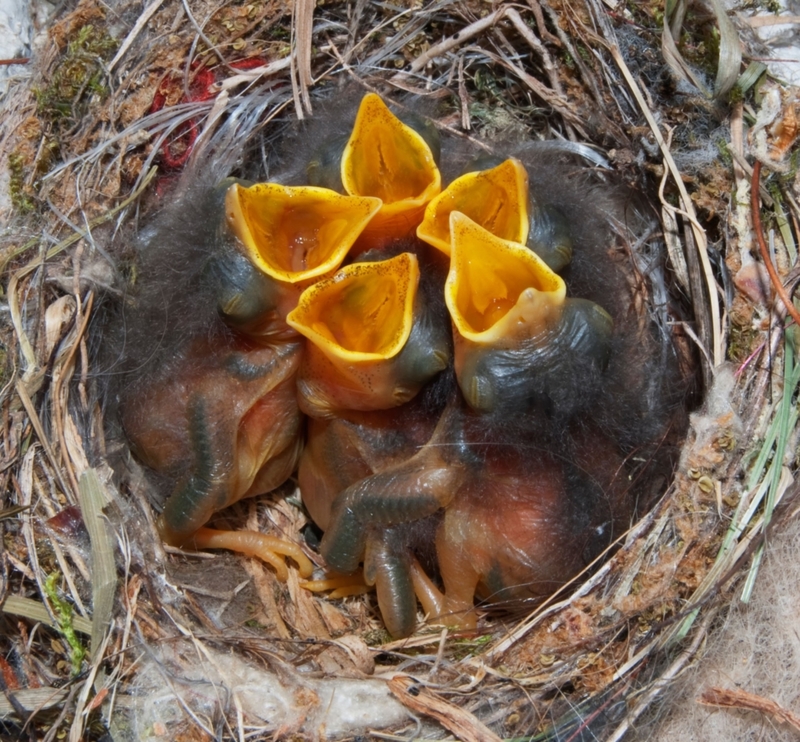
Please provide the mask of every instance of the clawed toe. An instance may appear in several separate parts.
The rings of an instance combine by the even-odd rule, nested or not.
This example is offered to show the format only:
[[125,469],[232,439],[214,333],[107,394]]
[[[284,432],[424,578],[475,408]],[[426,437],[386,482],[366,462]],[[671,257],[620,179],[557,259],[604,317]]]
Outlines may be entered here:
[[200,549],[226,549],[258,558],[273,567],[279,580],[285,582],[288,578],[288,570],[285,560],[287,556],[297,564],[299,576],[309,578],[313,572],[314,566],[298,545],[287,540],[252,531],[224,531],[204,528],[198,530],[185,545]]

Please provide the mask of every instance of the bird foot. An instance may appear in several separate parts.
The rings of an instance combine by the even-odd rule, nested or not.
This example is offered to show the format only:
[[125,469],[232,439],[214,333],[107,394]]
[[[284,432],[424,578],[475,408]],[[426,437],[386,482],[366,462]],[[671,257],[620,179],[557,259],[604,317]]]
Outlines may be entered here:
[[328,573],[324,579],[316,580],[307,580],[300,583],[302,587],[312,592],[320,592],[331,591],[327,598],[336,599],[364,594],[372,590],[372,586],[366,584],[361,571],[348,575],[344,575],[337,573]]
[[477,624],[477,614],[471,602],[454,600],[445,595],[433,582],[415,559],[411,566],[411,578],[415,593],[426,615],[426,621],[431,624],[463,629],[474,629]]
[[224,531],[206,528],[200,528],[185,545],[201,550],[221,548],[256,557],[273,567],[279,580],[286,582],[288,578],[288,569],[284,557],[290,558],[297,564],[299,575],[304,578],[311,576],[314,567],[312,563],[297,544],[284,539],[252,531]]

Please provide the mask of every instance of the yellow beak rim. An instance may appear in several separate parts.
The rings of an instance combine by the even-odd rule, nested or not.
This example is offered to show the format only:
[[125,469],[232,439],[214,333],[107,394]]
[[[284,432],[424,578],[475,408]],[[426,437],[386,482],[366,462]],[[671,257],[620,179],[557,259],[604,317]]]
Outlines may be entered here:
[[450,215],[450,229],[452,236],[451,261],[450,270],[445,285],[445,299],[455,329],[459,335],[473,342],[484,345],[494,345],[529,335],[559,316],[566,294],[564,281],[546,266],[544,262],[524,245],[497,237],[462,213],[454,211]]
[[430,149],[423,137],[396,117],[377,94],[369,93],[362,99],[351,136],[346,145],[341,159],[341,176],[345,191],[352,196],[371,196],[382,199],[381,216],[392,217],[401,212],[421,208],[441,191],[441,175]]
[[225,208],[228,225],[244,246],[247,255],[258,268],[276,280],[293,284],[324,276],[337,269],[354,243],[381,206],[381,199],[364,196],[345,196],[324,188],[309,186],[291,187],[273,183],[259,183],[246,188],[234,183],[226,193]]
[[427,205],[423,220],[417,229],[417,237],[449,256],[451,251],[450,214],[455,211],[460,212],[499,238],[525,245],[529,229],[528,196],[528,175],[522,163],[514,158],[509,158],[494,168],[465,174],[456,179],[438,196]]
[[287,323],[316,346],[336,364],[365,364],[391,359],[402,350],[409,338],[413,321],[413,310],[419,279],[419,268],[416,256],[410,253],[402,253],[394,258],[377,262],[354,263],[341,269],[334,275],[307,288],[301,295],[298,305],[287,317]]

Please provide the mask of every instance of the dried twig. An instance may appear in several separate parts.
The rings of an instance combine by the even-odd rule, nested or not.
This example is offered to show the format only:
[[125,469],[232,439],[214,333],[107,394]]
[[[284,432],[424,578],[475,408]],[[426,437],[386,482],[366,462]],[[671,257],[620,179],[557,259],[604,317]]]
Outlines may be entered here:
[[[417,57],[410,65],[410,71],[416,73],[424,69],[428,63],[437,57],[443,56],[449,51],[461,45],[490,28],[505,16],[508,10],[508,6],[503,6],[479,20],[462,29],[456,33],[431,47]],[[396,77],[405,76],[400,72]]]
[[124,57],[131,45],[135,40],[150,19],[161,6],[165,0],[153,0],[141,14],[137,21],[120,46],[117,53],[108,65],[108,72],[110,73],[120,60]]
[[395,676],[388,684],[390,690],[405,706],[418,713],[433,717],[463,742],[501,742],[499,737],[483,724],[471,713],[442,699],[432,692],[423,687],[416,684],[413,679],[406,676]]
[[715,687],[710,687],[704,691],[698,700],[702,705],[751,710],[773,717],[780,723],[789,724],[800,732],[800,716],[784,708],[774,701],[748,692],[734,689],[726,689]]
[[[295,101],[296,112],[300,120],[304,117],[304,112],[311,113],[311,103],[308,86],[312,84],[313,80],[311,73],[311,53],[313,38],[312,34],[315,0],[293,0],[292,31],[291,75],[293,94]],[[299,93],[296,86],[299,80]]]
[[633,724],[666,687],[675,680],[695,656],[700,648],[707,635],[707,629],[714,614],[710,613],[705,618],[702,625],[697,631],[689,647],[682,651],[671,665],[660,676],[633,707],[623,721],[608,738],[606,742],[617,742],[622,739]]
[[800,315],[791,298],[786,291],[769,254],[768,248],[764,239],[760,213],[759,193],[761,162],[756,160],[753,167],[751,197],[753,228],[763,261],[768,272],[773,286],[778,294],[787,311],[797,325],[800,325]]
[[800,24],[800,16],[792,15],[780,16],[782,15],[757,15],[743,18],[748,25],[754,28],[764,27],[776,25],[793,25]]

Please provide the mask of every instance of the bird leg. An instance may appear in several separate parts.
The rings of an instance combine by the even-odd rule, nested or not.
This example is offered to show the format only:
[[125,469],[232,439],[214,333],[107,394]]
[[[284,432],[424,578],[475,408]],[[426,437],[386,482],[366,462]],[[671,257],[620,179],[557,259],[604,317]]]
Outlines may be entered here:
[[321,542],[321,552],[330,566],[344,573],[354,572],[364,556],[369,529],[384,529],[421,520],[436,513],[451,502],[466,473],[457,442],[459,415],[457,407],[450,406],[443,412],[428,443],[409,459],[356,482],[338,495],[332,506],[329,524]]
[[337,497],[332,508],[330,525],[322,540],[321,550],[329,565],[339,571],[346,573],[355,571],[365,552],[368,528],[379,529],[420,520],[434,514],[450,503],[462,472],[444,461],[437,465],[430,465],[416,455],[407,463],[364,479],[348,488]]
[[403,543],[403,529],[395,527],[382,530],[379,534],[371,533],[366,539],[364,563],[364,579],[367,584],[374,584],[376,588],[378,604],[385,626],[393,637],[404,637],[412,634],[416,626],[416,603],[411,571],[411,555]]
[[448,560],[441,558],[441,552],[437,549],[440,571],[447,588],[446,594],[439,589],[415,559],[411,565],[411,576],[415,594],[421,605],[429,623],[472,630],[477,625],[477,615],[473,601],[479,577],[466,561],[454,569]]

